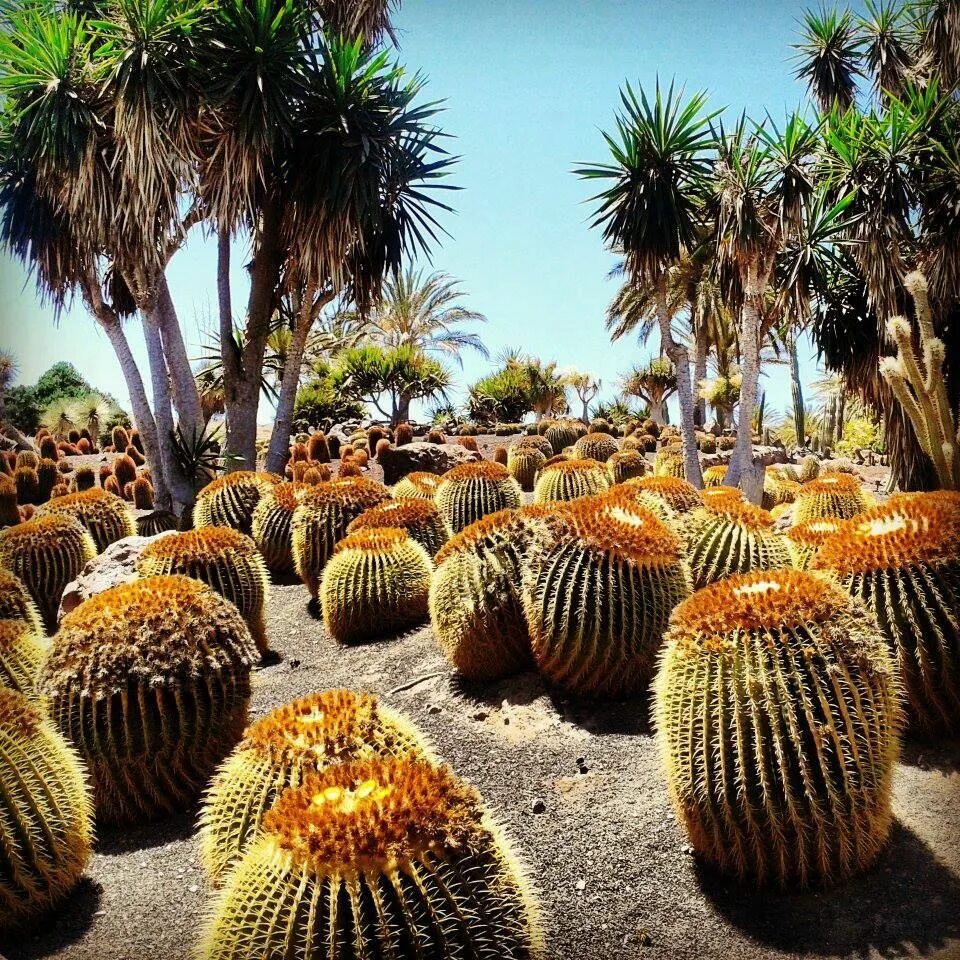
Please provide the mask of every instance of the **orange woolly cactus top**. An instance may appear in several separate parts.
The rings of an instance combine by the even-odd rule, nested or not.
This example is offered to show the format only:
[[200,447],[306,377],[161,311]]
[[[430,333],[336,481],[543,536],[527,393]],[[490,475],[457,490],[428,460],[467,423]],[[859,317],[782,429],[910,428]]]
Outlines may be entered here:
[[510,475],[506,467],[501,464],[491,461],[481,460],[474,462],[464,463],[452,468],[442,475],[441,482],[479,479],[484,480],[499,481],[509,479]]
[[650,566],[676,563],[680,558],[681,544],[675,533],[648,508],[624,499],[601,495],[568,502],[561,514],[584,545],[603,551],[613,552],[639,565]]
[[165,560],[169,559],[174,560],[185,557],[212,558],[220,555],[249,556],[259,554],[252,539],[244,534],[231,528],[219,527],[204,527],[180,533],[175,533],[162,536],[147,546],[138,561],[138,568],[149,559]]
[[52,545],[67,537],[82,541],[89,560],[97,553],[92,539],[84,526],[70,514],[59,515],[54,513],[38,514],[28,521],[0,531],[0,564],[6,555]]
[[704,506],[711,510],[722,509],[727,503],[745,503],[742,491],[738,488],[722,485],[718,485],[700,491]]
[[825,541],[842,527],[843,521],[830,518],[820,518],[802,522],[792,526],[784,531],[784,535],[790,540],[801,547],[814,548],[821,546]]
[[[772,530],[775,521],[769,512],[743,500],[739,496],[735,498],[729,495],[711,498],[705,495],[704,513],[723,518],[754,531]],[[712,488],[719,491],[725,488]],[[709,494],[710,490],[703,493]],[[738,496],[741,491],[737,490]]]
[[405,528],[432,521],[443,522],[439,512],[432,500],[418,499],[404,499],[393,501],[388,501],[368,509],[350,523],[347,529],[349,535],[363,530],[387,527]]
[[840,529],[825,541],[811,562],[811,569],[823,570],[841,576],[920,565],[960,564],[960,498],[932,494],[898,498],[866,511],[840,525]]
[[306,493],[316,485],[303,482],[281,482],[274,485],[260,503],[265,503],[271,508],[275,508],[292,513],[300,503]]
[[65,495],[43,505],[37,513],[58,512],[66,512],[71,509],[77,508],[96,509],[127,509],[125,501],[99,487],[93,487],[89,489]]
[[506,543],[512,543],[518,550],[522,550],[536,531],[557,524],[568,504],[563,503],[541,505],[535,504],[499,511],[484,516],[453,536],[436,555],[435,562],[437,566],[450,557],[465,553],[483,553],[491,549],[496,549]]
[[413,752],[423,756],[428,752],[419,731],[392,711],[382,706],[373,695],[341,689],[335,689],[311,694],[280,707],[248,727],[238,749],[250,749],[271,758],[274,762],[289,763],[309,753],[315,765],[357,760],[387,755],[400,756]]
[[43,721],[44,715],[39,707],[22,694],[0,684],[0,730],[20,740],[33,736]]
[[687,481],[681,478],[658,476],[634,478],[625,481],[625,486],[633,486],[656,495],[666,501],[668,505],[679,512],[684,513],[691,511],[703,505],[702,492]]
[[156,684],[175,679],[191,678],[210,670],[247,670],[261,659],[248,629],[237,608],[200,581],[182,576],[157,576],[115,586],[88,599],[64,617],[52,646],[45,670],[47,682],[59,690],[75,685],[98,699],[126,689],[130,678]]
[[343,477],[313,485],[302,495],[300,505],[306,508],[313,507],[322,507],[335,504],[352,511],[364,510],[391,499],[391,495],[387,487],[377,481],[362,477]]
[[798,492],[798,496],[804,496],[828,494],[861,493],[861,484],[859,478],[852,474],[839,472],[828,472],[802,484]]
[[415,543],[409,536],[406,530],[390,526],[365,528],[355,532],[338,542],[334,549],[334,555],[349,551],[356,551],[372,554],[382,554],[391,552],[401,546]]
[[386,872],[429,853],[455,855],[466,852],[489,835],[484,824],[487,814],[477,790],[457,778],[449,768],[410,758],[400,758],[335,765],[307,778],[299,788],[287,788],[263,821],[264,838],[321,876],[343,871]]
[[199,496],[206,496],[226,487],[250,485],[258,487],[265,491],[282,482],[283,478],[276,474],[246,470],[241,470],[228,473],[210,482],[200,492]]
[[572,459],[546,464],[541,473],[553,472],[566,473],[589,473],[598,472],[606,476],[606,470],[604,465],[593,459]]
[[406,482],[410,485],[424,493],[432,495],[440,484],[441,478],[435,474],[423,471],[414,471],[404,476],[401,480]]

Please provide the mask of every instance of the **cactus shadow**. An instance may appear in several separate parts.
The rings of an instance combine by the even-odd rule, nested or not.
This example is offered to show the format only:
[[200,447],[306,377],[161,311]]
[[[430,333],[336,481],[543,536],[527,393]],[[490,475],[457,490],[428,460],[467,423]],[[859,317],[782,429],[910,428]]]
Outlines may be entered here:
[[897,822],[886,850],[869,872],[842,885],[798,893],[756,892],[702,865],[698,867],[700,886],[722,917],[760,943],[790,953],[863,957],[874,956],[926,955],[943,948],[960,937],[960,879],[938,860],[928,846],[910,829]]
[[0,936],[0,956],[9,960],[38,960],[55,955],[70,956],[71,947],[82,939],[93,924],[95,917],[99,910],[102,898],[102,887],[88,877],[83,877],[67,900],[56,908],[55,920],[46,922],[42,920],[20,936],[6,935]]
[[169,844],[189,840],[197,831],[197,824],[199,805],[199,800],[188,809],[166,818],[135,824],[106,824],[97,826],[96,853],[108,856],[119,856],[132,852],[151,849]]
[[926,740],[919,738],[907,737],[901,745],[900,763],[925,771],[939,772],[945,774],[960,772],[960,739],[944,740]]

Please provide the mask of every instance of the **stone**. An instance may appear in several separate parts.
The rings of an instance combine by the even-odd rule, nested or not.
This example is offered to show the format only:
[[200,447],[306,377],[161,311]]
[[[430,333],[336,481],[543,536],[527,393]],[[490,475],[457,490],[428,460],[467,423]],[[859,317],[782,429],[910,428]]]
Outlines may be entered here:
[[546,805],[543,800],[538,798],[534,802],[532,806],[532,812],[535,814],[543,814],[546,810]]
[[459,444],[436,444],[421,442],[415,442],[383,451],[378,461],[383,471],[385,484],[392,485],[408,474],[414,472],[427,472],[440,475],[457,466],[482,459],[480,452],[468,450]]

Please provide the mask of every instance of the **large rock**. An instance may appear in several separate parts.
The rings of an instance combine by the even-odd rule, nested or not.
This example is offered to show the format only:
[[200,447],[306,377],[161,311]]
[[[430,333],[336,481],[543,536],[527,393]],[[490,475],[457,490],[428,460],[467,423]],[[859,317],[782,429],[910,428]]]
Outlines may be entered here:
[[[785,449],[778,446],[770,446],[754,445],[753,452],[753,461],[756,466],[765,468],[772,465],[789,463],[790,459]],[[701,459],[704,468],[721,464],[726,465],[730,461],[733,451],[721,451],[711,454],[702,454]]]
[[115,542],[86,565],[76,580],[67,585],[62,596],[59,613],[60,618],[69,613],[90,597],[122,583],[133,581],[137,578],[135,567],[136,561],[145,548],[160,537],[169,536],[172,530],[153,537],[129,537]]
[[414,442],[398,447],[392,447],[381,452],[377,460],[383,470],[385,484],[392,485],[409,473],[421,471],[439,475],[456,466],[483,459],[478,452],[469,450],[458,444],[437,444],[422,442]]

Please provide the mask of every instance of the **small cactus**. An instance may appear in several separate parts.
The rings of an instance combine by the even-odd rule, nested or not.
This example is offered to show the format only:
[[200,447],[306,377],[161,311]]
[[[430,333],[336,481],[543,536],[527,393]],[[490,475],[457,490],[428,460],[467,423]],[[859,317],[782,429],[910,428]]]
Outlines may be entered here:
[[38,474],[35,468],[27,466],[21,466],[16,469],[14,477],[17,501],[21,505],[36,504],[40,502],[40,486]]
[[793,479],[781,469],[768,469],[765,473],[763,490],[762,505],[764,509],[772,510],[776,507],[794,503],[800,487],[800,483]]
[[493,462],[503,466],[507,466],[509,462],[509,452],[507,447],[503,445],[499,445],[495,448],[494,453]]
[[15,469],[27,468],[35,470],[39,463],[39,456],[32,450],[22,450],[17,453],[15,463]]
[[411,499],[396,501],[388,501],[364,511],[347,526],[347,534],[351,535],[362,530],[389,527],[402,529],[415,541],[423,547],[432,559],[448,541],[451,535],[450,529],[432,501]]
[[89,532],[96,546],[97,553],[101,553],[112,543],[136,534],[136,525],[134,516],[123,500],[101,489],[92,489],[52,500],[39,509],[38,516],[56,515],[70,517],[79,521]]
[[20,578],[0,565],[0,619],[22,621],[34,632],[38,633],[42,632],[43,628],[39,610],[31,595]]
[[414,441],[414,435],[412,426],[408,423],[400,423],[395,429],[395,445],[398,447],[406,445]]
[[58,483],[60,475],[56,460],[44,458],[40,462],[37,468],[37,503],[43,503],[49,500],[54,486]]
[[259,500],[282,480],[273,474],[250,471],[236,471],[214,480],[200,491],[194,507],[194,524],[196,528],[211,526],[228,527],[250,536],[253,513]]
[[83,492],[95,488],[97,481],[96,475],[91,467],[84,467],[82,466],[77,468],[73,478],[73,484],[74,492]]
[[515,445],[509,448],[506,466],[510,474],[517,482],[523,491],[530,492],[534,489],[535,482],[537,475],[546,462],[546,456],[539,450],[534,447]]
[[152,510],[154,506],[154,490],[150,480],[144,477],[139,477],[133,482],[132,499],[135,508],[139,510]]
[[823,518],[849,519],[873,506],[873,498],[862,489],[859,478],[849,473],[823,473],[816,479],[802,484],[795,494],[794,523]]
[[0,619],[0,688],[6,687],[17,691],[31,699],[38,699],[40,672],[45,661],[47,650],[46,642],[35,628],[22,619]]
[[553,449],[549,442],[546,438],[538,434],[531,435],[522,437],[514,444],[514,448],[531,448],[539,450],[547,460],[554,455]]
[[580,437],[574,445],[574,458],[579,459],[591,459],[605,464],[612,455],[618,452],[619,446],[616,440],[606,432],[593,432]]
[[644,476],[646,469],[646,462],[643,456],[635,452],[624,450],[613,454],[607,461],[607,470],[613,485],[622,483],[626,480]]
[[544,435],[551,446],[554,455],[561,453],[564,449],[575,444],[586,431],[581,423],[569,421],[559,421],[549,426]]
[[124,451],[130,442],[130,437],[126,429],[121,426],[115,426],[111,432],[111,443],[116,451]]
[[315,484],[282,482],[275,485],[259,501],[254,511],[252,521],[252,536],[270,571],[275,574],[284,575],[293,573],[295,568],[293,559],[291,526],[294,513],[306,494]]
[[440,477],[432,473],[417,471],[406,475],[397,482],[392,489],[392,494],[395,499],[425,499],[432,500],[440,481]]
[[18,491],[16,485],[5,475],[0,475],[0,528],[17,525],[20,521],[18,506]]
[[136,469],[137,465],[133,459],[126,454],[122,454],[113,461],[113,474],[121,489],[128,483],[134,482],[136,478]]
[[522,505],[522,495],[520,487],[504,466],[486,461],[481,461],[456,466],[443,475],[433,500],[454,534],[486,515]]
[[585,460],[575,459],[554,463],[543,468],[535,486],[533,500],[538,504],[573,501],[580,498],[593,496],[609,489],[611,482],[605,467],[594,460]]

